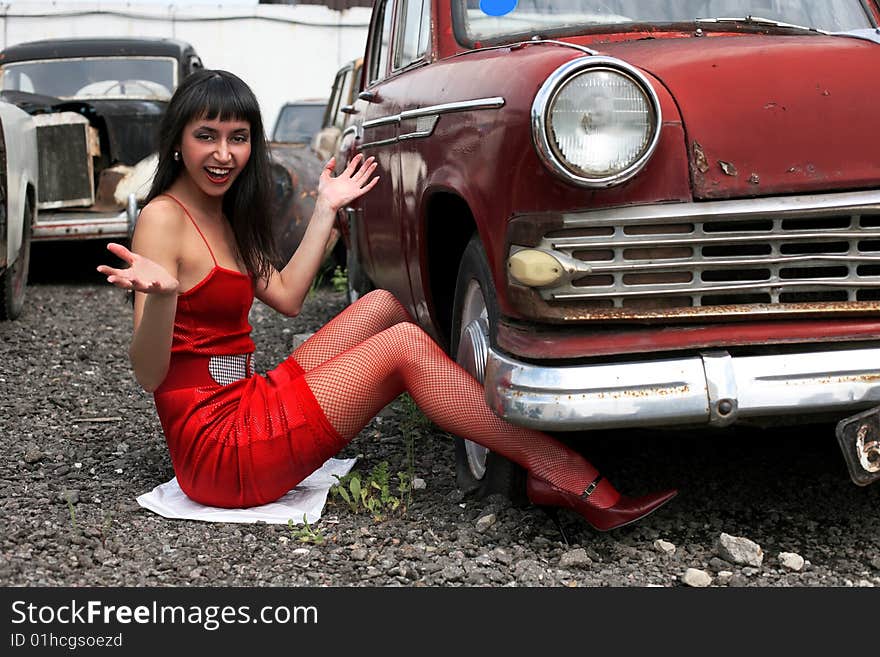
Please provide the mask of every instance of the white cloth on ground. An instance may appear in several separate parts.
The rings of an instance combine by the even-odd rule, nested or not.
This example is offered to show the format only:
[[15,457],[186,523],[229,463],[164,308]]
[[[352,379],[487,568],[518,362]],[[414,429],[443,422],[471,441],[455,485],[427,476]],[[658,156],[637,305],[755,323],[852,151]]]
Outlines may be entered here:
[[268,524],[288,524],[289,520],[296,524],[303,524],[303,517],[310,524],[320,519],[330,487],[337,483],[337,477],[344,477],[351,469],[357,459],[337,459],[331,458],[297,486],[278,500],[261,506],[239,509],[229,509],[202,505],[188,498],[180,488],[176,478],[157,486],[151,491],[136,498],[140,506],[168,518],[198,520],[212,522],[250,523],[262,521]]

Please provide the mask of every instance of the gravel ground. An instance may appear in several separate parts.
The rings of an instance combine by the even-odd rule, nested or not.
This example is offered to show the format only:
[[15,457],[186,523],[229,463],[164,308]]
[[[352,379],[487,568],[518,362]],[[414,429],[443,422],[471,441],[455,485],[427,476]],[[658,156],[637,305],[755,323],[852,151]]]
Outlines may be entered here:
[[[135,497],[174,476],[151,398],[135,385],[125,357],[130,330],[130,310],[119,293],[91,274],[100,252],[94,247],[80,247],[73,258],[58,246],[37,251],[25,312],[18,321],[0,324],[0,390],[3,400],[0,439],[5,457],[0,464],[0,584],[16,586],[159,586],[174,585],[223,586],[872,586],[880,584],[880,486],[858,488],[850,482],[830,426],[782,430],[710,432],[622,432],[579,439],[590,458],[626,492],[636,494],[660,487],[678,486],[680,496],[645,521],[608,533],[595,532],[573,514],[562,517],[569,544],[539,509],[515,506],[496,496],[481,500],[465,497],[455,486],[453,445],[444,434],[419,419],[402,399],[385,409],[340,456],[359,456],[355,470],[364,476],[386,461],[391,472],[408,471],[405,436],[412,436],[413,474],[424,482],[406,506],[377,519],[331,499],[312,534],[280,525],[215,524],[166,520],[137,506]],[[258,303],[251,314],[260,367],[275,363],[288,353],[295,335],[312,331],[343,307],[343,295],[321,288],[296,319],[283,318]]]

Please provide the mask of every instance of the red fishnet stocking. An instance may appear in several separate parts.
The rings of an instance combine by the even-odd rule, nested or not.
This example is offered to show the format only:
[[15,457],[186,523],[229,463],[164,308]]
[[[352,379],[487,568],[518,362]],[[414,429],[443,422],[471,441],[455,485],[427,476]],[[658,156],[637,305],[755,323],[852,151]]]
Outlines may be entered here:
[[[581,494],[599,474],[591,464],[576,452],[543,433],[513,425],[497,417],[486,405],[482,387],[463,369],[453,362],[427,334],[411,322],[398,322],[340,353],[303,375],[329,421],[343,437],[347,443],[386,405],[404,391],[408,392],[427,417],[443,430],[478,443],[521,465],[536,476],[572,493]],[[589,499],[589,503],[605,509],[617,502],[620,493],[604,478]],[[332,331],[348,335],[342,320]],[[376,323],[359,321],[358,327],[382,325],[378,319]]]
[[321,364],[372,336],[398,323],[411,320],[410,315],[394,295],[382,288],[366,294],[347,307],[294,350],[291,355],[304,370],[309,371]]

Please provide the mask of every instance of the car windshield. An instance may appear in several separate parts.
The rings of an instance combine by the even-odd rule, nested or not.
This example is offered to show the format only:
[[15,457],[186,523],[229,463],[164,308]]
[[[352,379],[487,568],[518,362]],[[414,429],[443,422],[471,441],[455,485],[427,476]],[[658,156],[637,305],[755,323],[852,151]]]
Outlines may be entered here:
[[303,104],[301,105],[288,105],[283,108],[276,123],[273,135],[273,141],[280,142],[292,142],[305,143],[310,142],[314,134],[320,130],[325,110],[325,106],[321,104]]
[[129,57],[107,57],[103,58],[73,58],[9,63],[2,66],[2,89],[28,92],[65,99],[135,99],[168,100],[176,85],[177,61],[171,58]]
[[509,37],[552,36],[556,33],[568,33],[580,27],[593,28],[605,25],[632,23],[692,23],[697,19],[742,18],[744,23],[750,17],[833,32],[870,28],[872,24],[861,0],[568,0],[482,0],[457,0],[458,6],[454,12],[458,34],[465,36],[469,41],[504,40]]

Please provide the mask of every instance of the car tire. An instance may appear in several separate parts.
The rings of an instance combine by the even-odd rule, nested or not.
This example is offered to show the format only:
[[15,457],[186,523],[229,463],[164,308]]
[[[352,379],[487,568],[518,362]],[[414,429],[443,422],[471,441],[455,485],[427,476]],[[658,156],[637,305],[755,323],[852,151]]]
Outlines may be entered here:
[[[498,318],[498,312],[489,264],[479,238],[475,234],[466,247],[461,260],[455,288],[451,353],[458,363],[482,384],[484,372],[486,350],[489,344],[489,335]],[[496,493],[504,495],[517,503],[525,502],[525,472],[523,468],[500,455],[473,442],[456,437],[455,443],[457,484],[463,492],[481,497]]]
[[346,293],[348,305],[354,303],[357,299],[376,288],[364,270],[360,262],[357,251],[358,247],[357,238],[355,231],[356,227],[352,219],[349,224],[349,243],[346,252]]
[[18,256],[13,264],[6,268],[0,276],[0,320],[14,320],[20,315],[23,308],[29,269],[32,225],[32,211],[29,201],[25,207],[25,215],[23,219],[23,228],[22,241]]

